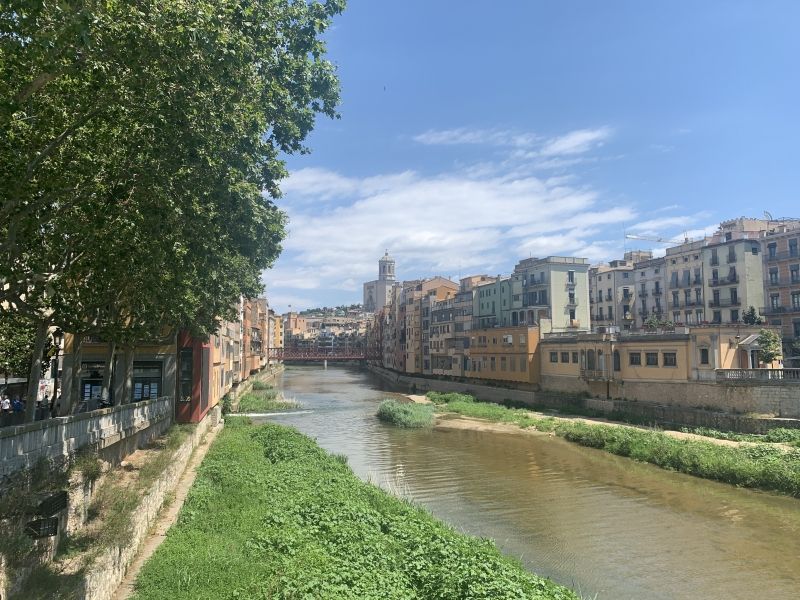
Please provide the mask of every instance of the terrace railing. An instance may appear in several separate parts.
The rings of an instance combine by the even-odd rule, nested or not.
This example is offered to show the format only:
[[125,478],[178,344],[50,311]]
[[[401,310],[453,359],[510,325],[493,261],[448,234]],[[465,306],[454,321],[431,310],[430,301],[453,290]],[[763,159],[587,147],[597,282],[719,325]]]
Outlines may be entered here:
[[716,369],[716,382],[725,383],[746,382],[757,383],[800,384],[800,369],[794,368],[786,369]]

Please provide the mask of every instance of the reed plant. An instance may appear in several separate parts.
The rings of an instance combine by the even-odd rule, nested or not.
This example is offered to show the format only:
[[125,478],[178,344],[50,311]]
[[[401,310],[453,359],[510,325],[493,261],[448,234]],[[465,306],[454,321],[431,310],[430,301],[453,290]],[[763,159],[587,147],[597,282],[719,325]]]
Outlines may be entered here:
[[401,403],[394,399],[386,399],[381,402],[378,410],[377,415],[380,420],[399,427],[408,428],[423,428],[432,426],[434,421],[434,408],[431,404]]

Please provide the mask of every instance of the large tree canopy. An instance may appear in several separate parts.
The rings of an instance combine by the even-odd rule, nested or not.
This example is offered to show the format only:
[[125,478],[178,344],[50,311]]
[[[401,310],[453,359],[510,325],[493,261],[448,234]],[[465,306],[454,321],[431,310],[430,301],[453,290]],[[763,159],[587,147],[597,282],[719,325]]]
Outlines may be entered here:
[[279,152],[299,152],[318,112],[334,117],[339,87],[319,37],[344,2],[309,3],[293,1],[106,1],[82,2],[12,1],[0,14],[0,41],[2,153],[1,168],[3,296],[15,309],[41,313],[60,295],[66,321],[87,319],[87,304],[105,309],[110,286],[103,279],[118,281],[109,270],[132,274],[140,261],[147,265],[145,285],[155,288],[167,283],[187,293],[170,298],[189,325],[205,330],[238,293],[253,293],[259,289],[259,273],[276,258],[285,218],[262,194],[278,197],[277,181],[285,174]]
[[334,67],[326,59],[321,35],[344,6],[343,0],[310,3],[300,0],[10,0],[0,10],[0,311],[19,313],[39,323],[120,339],[151,335],[167,325],[187,327],[199,335],[212,331],[240,295],[253,296],[261,290],[260,273],[276,259],[285,230],[285,216],[274,204],[285,169],[281,154],[305,151],[303,143],[319,113],[334,117],[340,93]]

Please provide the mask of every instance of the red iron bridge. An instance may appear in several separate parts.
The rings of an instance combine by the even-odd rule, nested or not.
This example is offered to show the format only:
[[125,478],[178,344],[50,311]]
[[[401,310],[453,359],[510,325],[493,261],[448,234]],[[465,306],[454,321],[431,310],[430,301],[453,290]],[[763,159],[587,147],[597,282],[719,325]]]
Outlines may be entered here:
[[279,348],[270,348],[268,351],[268,358],[273,360],[323,362],[324,361],[360,361],[378,359],[377,353],[369,352],[363,348],[326,350],[289,349]]

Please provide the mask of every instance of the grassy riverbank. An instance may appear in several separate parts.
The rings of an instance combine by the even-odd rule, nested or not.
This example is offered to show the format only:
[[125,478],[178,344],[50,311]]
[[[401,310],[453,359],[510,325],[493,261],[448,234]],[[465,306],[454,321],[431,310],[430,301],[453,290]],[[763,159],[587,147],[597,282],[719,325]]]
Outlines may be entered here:
[[357,478],[341,458],[327,454],[311,440],[292,429],[274,424],[255,426],[242,419],[230,419],[204,461],[178,520],[163,544],[145,566],[137,582],[136,600],[221,598],[408,599],[491,599],[532,598],[566,600],[578,598],[573,592],[525,571],[518,563],[501,555],[492,542],[461,535],[423,510]]
[[512,409],[493,403],[476,402],[470,395],[433,393],[428,395],[438,406],[440,411],[454,413],[553,433],[578,444],[603,450],[668,469],[740,486],[780,492],[800,498],[800,450],[789,450],[767,443],[750,444],[738,447],[721,445],[699,440],[677,439],[656,430],[647,430],[626,426],[604,425],[551,417],[539,417],[524,409]]

